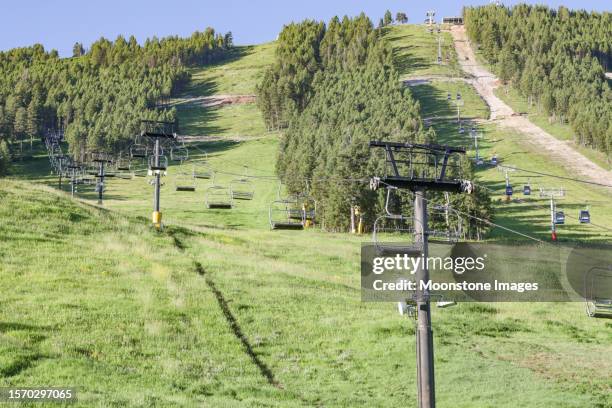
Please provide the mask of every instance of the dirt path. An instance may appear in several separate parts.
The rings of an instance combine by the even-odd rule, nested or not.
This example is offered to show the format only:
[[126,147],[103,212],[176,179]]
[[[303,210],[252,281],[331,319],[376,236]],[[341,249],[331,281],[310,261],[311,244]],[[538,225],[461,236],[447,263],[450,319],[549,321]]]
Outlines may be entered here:
[[224,95],[220,94],[218,95],[194,97],[187,95],[181,98],[174,98],[171,102],[173,106],[182,105],[186,107],[209,107],[233,104],[256,103],[256,95]]
[[563,141],[559,140],[531,122],[527,118],[515,114],[512,108],[506,104],[494,94],[494,90],[499,86],[499,81],[495,75],[491,73],[477,62],[463,26],[453,26],[451,31],[459,62],[465,72],[472,77],[469,81],[490,107],[491,115],[491,120],[495,120],[501,126],[521,133],[526,136],[525,140],[541,151],[549,155],[554,161],[563,165],[572,172],[580,175],[591,181],[606,184],[612,184],[612,172],[607,171],[592,162]]

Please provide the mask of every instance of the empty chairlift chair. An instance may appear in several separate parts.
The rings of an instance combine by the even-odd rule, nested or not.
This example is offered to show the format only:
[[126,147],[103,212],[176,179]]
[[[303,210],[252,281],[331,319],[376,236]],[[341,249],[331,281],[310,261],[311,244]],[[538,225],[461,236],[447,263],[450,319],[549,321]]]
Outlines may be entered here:
[[175,191],[180,192],[196,192],[196,187],[195,180],[192,174],[188,173],[178,173],[175,177]]
[[194,180],[195,179],[210,179],[214,177],[214,173],[212,169],[206,164],[200,164],[198,165],[194,165],[193,168],[192,172]]
[[421,253],[421,249],[419,245],[414,243],[414,234],[413,217],[392,213],[389,208],[391,197],[391,187],[387,191],[385,206],[385,213],[377,218],[374,223],[373,228],[372,239],[378,255],[411,254],[416,256]]
[[242,178],[236,179],[231,182],[230,185],[231,194],[233,199],[246,200],[252,200],[254,195],[254,189],[252,183],[248,177],[248,167],[244,165],[244,173]]
[[304,211],[299,209],[299,203],[294,197],[289,199],[273,201],[270,205],[269,210],[269,221],[271,229],[276,230],[282,229],[293,230],[299,230],[303,229],[306,221]]
[[237,179],[232,181],[230,185],[231,194],[233,199],[244,200],[252,200],[254,195],[254,190],[251,181],[245,178],[241,179]]
[[600,318],[612,318],[612,265],[607,268],[599,267],[592,267],[585,275],[584,281],[585,309],[586,313],[589,317]]
[[137,143],[133,144],[130,148],[130,157],[133,158],[146,158],[148,154],[148,149],[146,145]]
[[177,161],[181,163],[189,159],[189,153],[187,148],[182,146],[176,146],[171,148],[170,155],[170,159],[173,161]]
[[216,185],[210,187],[206,190],[205,199],[205,204],[208,209],[233,209],[233,202],[231,193],[229,188],[221,186]]

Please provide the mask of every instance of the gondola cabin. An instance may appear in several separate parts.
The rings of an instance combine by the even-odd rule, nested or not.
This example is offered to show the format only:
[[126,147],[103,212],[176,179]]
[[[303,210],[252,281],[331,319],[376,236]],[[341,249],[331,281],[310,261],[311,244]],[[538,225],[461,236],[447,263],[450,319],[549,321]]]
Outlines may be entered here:
[[588,210],[581,210],[579,214],[579,222],[584,224],[585,223],[590,223],[590,214]]
[[557,225],[563,225],[565,222],[565,216],[563,211],[556,211],[555,214],[554,223]]
[[523,194],[527,196],[530,195],[531,195],[531,187],[529,185],[525,185],[523,188]]
[[508,185],[507,187],[506,185],[505,192],[506,196],[512,196],[513,194],[513,190],[512,186]]

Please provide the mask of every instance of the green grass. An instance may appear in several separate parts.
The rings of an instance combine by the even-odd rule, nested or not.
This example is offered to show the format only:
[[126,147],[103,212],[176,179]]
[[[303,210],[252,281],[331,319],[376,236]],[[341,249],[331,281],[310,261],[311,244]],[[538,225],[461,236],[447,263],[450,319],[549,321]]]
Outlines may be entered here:
[[[385,38],[392,43],[393,47],[394,62],[402,78],[410,76],[432,75],[449,76],[453,77],[461,74],[451,36],[449,32],[442,32],[442,52],[444,64],[440,65],[436,64],[438,44],[437,33],[430,34],[425,25],[407,25],[397,25],[385,28]],[[450,56],[450,60],[447,65],[446,58],[447,52]]]
[[[4,204],[0,212],[0,251],[3,255],[1,287],[5,295],[0,313],[0,384],[8,386],[73,385],[79,386],[79,406],[242,406],[384,406],[413,405],[415,380],[413,324],[394,313],[394,304],[361,303],[359,291],[359,238],[306,230],[294,244],[295,234],[255,230],[170,227],[162,235],[151,230],[141,218],[128,217],[74,202],[48,188],[15,181],[1,181],[0,188]],[[607,406],[609,385],[601,375],[575,376],[575,371],[609,373],[609,361],[600,357],[610,352],[611,333],[605,322],[584,318],[579,304],[501,304],[493,306],[462,304],[452,309],[434,310],[438,405],[467,407],[492,406],[568,407]],[[19,226],[10,222],[16,217],[23,221]]]
[[[456,94],[460,92],[463,105],[460,104],[460,116],[463,118],[469,118],[488,119],[489,115],[489,110],[486,104],[482,102],[481,98],[472,86],[463,82],[447,81],[433,81],[428,84],[419,85],[410,87],[411,94],[421,103],[421,114],[423,118],[441,117],[452,117],[453,119],[457,117]],[[449,102],[446,95],[450,92],[452,98]]]
[[517,112],[524,112],[528,114],[529,120],[553,136],[560,140],[567,141],[576,150],[601,167],[607,170],[612,170],[612,165],[604,153],[588,147],[576,144],[574,138],[574,133],[570,125],[566,123],[562,124],[559,121],[551,122],[548,116],[542,111],[538,109],[537,105],[529,106],[527,99],[523,97],[512,86],[498,88],[494,93]]
[[203,69],[198,68],[192,70],[192,82],[186,91],[190,96],[204,96],[216,94],[227,94],[246,95],[255,94],[255,87],[263,75],[264,69],[273,63],[274,59],[275,42],[252,46],[236,46],[229,59]]
[[[12,179],[0,180],[0,289],[4,294],[0,311],[0,386],[79,386],[79,406],[415,406],[414,323],[398,315],[394,304],[360,302],[360,243],[370,238],[308,230],[298,232],[268,231],[268,204],[277,197],[277,181],[256,178],[254,200],[240,202],[230,211],[204,209],[205,189],[211,181],[201,183],[194,194],[173,192],[174,175],[201,161],[206,150],[210,165],[219,171],[216,183],[227,185],[248,165],[252,176],[273,174],[278,135],[246,131],[259,120],[248,109],[235,111],[234,120],[229,120],[231,107],[220,108],[216,119],[202,120],[209,113],[180,106],[183,134],[216,136],[192,146],[190,162],[169,168],[160,200],[167,228],[160,234],[149,228],[153,191],[144,179],[109,180],[103,208],[96,207],[93,190],[82,190],[74,200],[56,188],[57,179],[49,175],[48,162],[40,150],[15,168]],[[586,317],[579,303],[528,303],[476,304],[462,303],[451,309],[433,309],[437,397],[439,407],[610,407],[610,354],[612,350],[612,323]],[[565,170],[529,148],[520,137],[487,125],[481,145],[485,156],[497,153],[507,163],[565,175]],[[546,236],[546,212],[527,203],[497,203],[497,222],[531,233]],[[589,187],[569,184],[567,205],[587,199],[605,202],[591,207],[594,222],[612,224],[608,193]],[[568,225],[561,232],[562,239],[609,240],[609,236],[596,236],[594,226]],[[222,71],[231,76],[241,70],[256,75],[257,54],[271,51],[256,48],[254,54],[228,62],[236,69]],[[470,145],[452,122],[434,123],[442,142]],[[446,83],[434,82],[435,92],[423,109],[444,110]],[[494,169],[478,171],[484,184],[499,192],[503,177]],[[483,118],[487,110],[465,89],[466,111]],[[213,76],[214,93],[229,92],[232,81]],[[409,34],[418,29],[408,26],[391,29]],[[507,234],[494,230],[491,239],[502,239]],[[532,178],[532,187],[550,181]],[[401,44],[410,44],[411,39],[400,37]]]

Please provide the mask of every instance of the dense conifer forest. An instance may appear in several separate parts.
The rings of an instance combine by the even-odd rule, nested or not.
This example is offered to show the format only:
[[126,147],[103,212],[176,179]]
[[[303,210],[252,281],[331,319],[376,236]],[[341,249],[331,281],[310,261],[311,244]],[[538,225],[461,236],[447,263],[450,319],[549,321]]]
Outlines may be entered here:
[[[381,173],[383,158],[370,152],[368,142],[374,139],[413,142],[436,142],[435,131],[425,129],[420,117],[420,105],[402,85],[394,67],[390,48],[382,37],[382,31],[375,28],[365,14],[355,18],[334,18],[326,25],[320,22],[310,21],[285,26],[279,37],[275,64],[266,73],[258,89],[259,97],[258,101],[269,129],[284,129],[276,169],[291,193],[309,193],[317,200],[325,228],[333,230],[345,229],[349,222],[349,206],[357,203],[362,209],[368,225],[383,211],[382,193],[375,193],[369,190],[367,184],[347,180]],[[484,191],[474,195],[453,198],[453,205],[484,217],[489,217],[488,199]],[[405,196],[394,203],[396,210],[410,211],[410,201]],[[472,178],[471,166],[467,160],[461,164],[465,178]],[[469,233],[476,234],[475,228],[471,228]]]
[[571,11],[563,6],[556,10],[541,6],[530,6],[522,4],[512,8],[491,6],[464,9],[465,23],[470,39],[479,46],[484,56],[494,67],[501,80],[512,84],[527,98],[550,116],[551,120],[570,124],[573,129],[577,143],[595,148],[612,155],[612,92],[609,81],[605,77],[604,72],[612,70],[612,14],[580,11]]
[[147,39],[141,46],[132,35],[127,41],[122,35],[112,42],[104,38],[97,41],[86,51],[80,42],[74,45],[72,58],[60,58],[55,50],[48,52],[40,45],[0,52],[0,154],[6,163],[8,157],[27,152],[29,142],[47,131],[63,131],[71,151],[78,158],[85,150],[94,148],[117,149],[122,147],[137,133],[140,119],[160,119],[173,121],[177,118],[174,110],[164,109],[164,102],[189,80],[188,66],[206,64],[220,59],[232,45],[232,34],[221,35],[209,28],[202,32],[196,32],[188,38],[171,37]]

